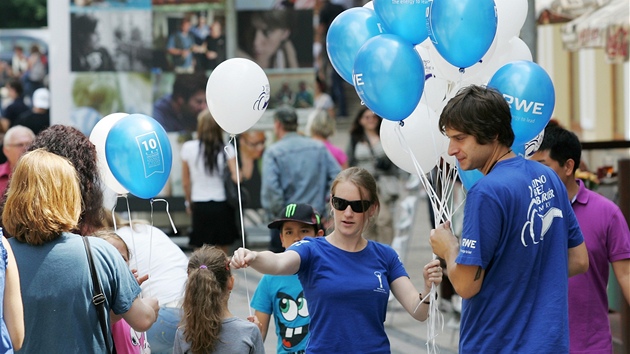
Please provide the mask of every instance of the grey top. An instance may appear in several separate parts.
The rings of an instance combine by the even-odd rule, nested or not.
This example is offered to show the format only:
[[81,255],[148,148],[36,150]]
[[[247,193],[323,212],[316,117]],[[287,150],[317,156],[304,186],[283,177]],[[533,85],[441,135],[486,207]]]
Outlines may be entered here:
[[[261,332],[254,323],[235,317],[231,317],[223,320],[220,334],[220,338],[213,353],[218,354],[264,354],[265,352]],[[176,334],[175,341],[173,350],[173,354],[181,354],[190,353],[190,343],[185,342],[184,333],[184,327],[178,327]]]

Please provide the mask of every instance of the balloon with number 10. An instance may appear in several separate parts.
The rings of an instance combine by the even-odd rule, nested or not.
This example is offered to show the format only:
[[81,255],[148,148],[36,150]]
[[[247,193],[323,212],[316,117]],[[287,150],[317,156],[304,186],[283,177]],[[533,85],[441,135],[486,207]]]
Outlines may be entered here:
[[105,153],[108,165],[112,173],[122,186],[138,198],[149,199],[155,197],[164,187],[169,177],[172,163],[172,153],[171,146],[164,128],[154,118],[141,114],[131,114],[124,117],[114,124],[108,134],[105,145]]

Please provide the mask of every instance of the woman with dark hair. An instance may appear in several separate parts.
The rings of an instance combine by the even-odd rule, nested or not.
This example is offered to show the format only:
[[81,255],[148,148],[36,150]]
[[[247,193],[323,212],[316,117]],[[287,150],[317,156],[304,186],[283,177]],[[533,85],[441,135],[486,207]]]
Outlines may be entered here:
[[398,197],[399,189],[398,169],[389,159],[383,149],[380,138],[380,127],[383,119],[363,105],[357,113],[350,129],[350,141],[347,151],[350,166],[356,166],[364,168],[372,174],[377,181],[379,197],[382,201],[381,210],[375,224],[366,231],[366,238],[388,244],[392,243],[394,235],[392,214],[390,210]]
[[99,34],[96,30],[98,25],[98,19],[89,15],[81,14],[71,14],[71,71],[115,71],[114,63],[107,49],[101,46]]
[[197,248],[205,244],[216,245],[226,252],[238,236],[238,229],[234,217],[234,210],[227,202],[223,179],[223,173],[228,160],[235,160],[234,149],[230,146],[226,146],[223,139],[223,132],[208,110],[203,110],[198,117],[197,139],[184,143],[181,150],[182,164],[182,182],[185,194],[187,212],[192,215],[192,232],[190,236],[190,244]]
[[291,35],[291,28],[295,27],[293,23],[293,11],[289,10],[273,10],[269,11],[245,12],[242,16],[244,23],[250,24],[248,30],[243,31],[241,38],[239,38],[239,43],[242,48],[237,55],[241,57],[249,58],[254,61],[263,69],[278,69],[295,68],[299,67],[296,49],[294,45],[290,39]]
[[74,127],[63,125],[54,125],[39,133],[28,150],[31,151],[42,148],[50,152],[68,159],[77,170],[83,203],[77,229],[73,231],[83,235],[91,235],[97,230],[103,228],[103,198],[100,175],[97,165],[97,157],[96,148],[89,138]]

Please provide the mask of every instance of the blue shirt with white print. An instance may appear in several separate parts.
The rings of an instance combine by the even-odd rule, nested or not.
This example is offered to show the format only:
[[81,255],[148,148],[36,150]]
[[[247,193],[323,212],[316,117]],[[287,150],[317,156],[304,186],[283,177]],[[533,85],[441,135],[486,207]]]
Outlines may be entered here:
[[293,244],[287,251],[295,251],[300,255],[301,261],[298,276],[303,287],[311,316],[310,329],[311,338],[307,346],[307,353],[390,353],[390,345],[384,327],[391,282],[399,278],[408,276],[398,255],[390,246],[370,241],[364,249],[358,252],[347,252],[332,245],[324,237],[314,238],[309,237]]

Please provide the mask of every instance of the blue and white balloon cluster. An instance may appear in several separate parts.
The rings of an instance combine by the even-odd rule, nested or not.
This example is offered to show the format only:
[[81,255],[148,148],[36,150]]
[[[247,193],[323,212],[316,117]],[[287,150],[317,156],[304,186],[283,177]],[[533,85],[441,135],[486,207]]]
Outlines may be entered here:
[[[513,149],[521,150],[544,129],[554,109],[555,95],[552,81],[544,70],[533,62],[530,50],[518,36],[527,16],[528,0],[373,0],[361,8],[349,8],[334,19],[327,34],[327,52],[333,66],[343,79],[354,86],[358,95],[367,107],[386,120],[407,122],[412,119],[426,119],[420,124],[381,124],[381,136],[385,151],[395,163],[401,155],[409,155],[410,146],[401,146],[400,134],[383,134],[385,129],[401,129],[404,136],[413,134],[403,131],[411,126],[425,126],[438,123],[434,117],[440,113],[447,102],[462,88],[472,84],[492,86],[503,94],[510,106],[513,118],[513,127],[516,137]],[[446,145],[438,136],[426,141],[436,146],[411,146],[412,153],[422,161],[438,161],[441,156],[450,161],[445,152]],[[408,161],[402,161],[396,165],[410,172],[409,167],[414,165]],[[430,127],[434,135],[440,135],[438,128]],[[429,164],[422,169],[431,169],[434,165]]]

